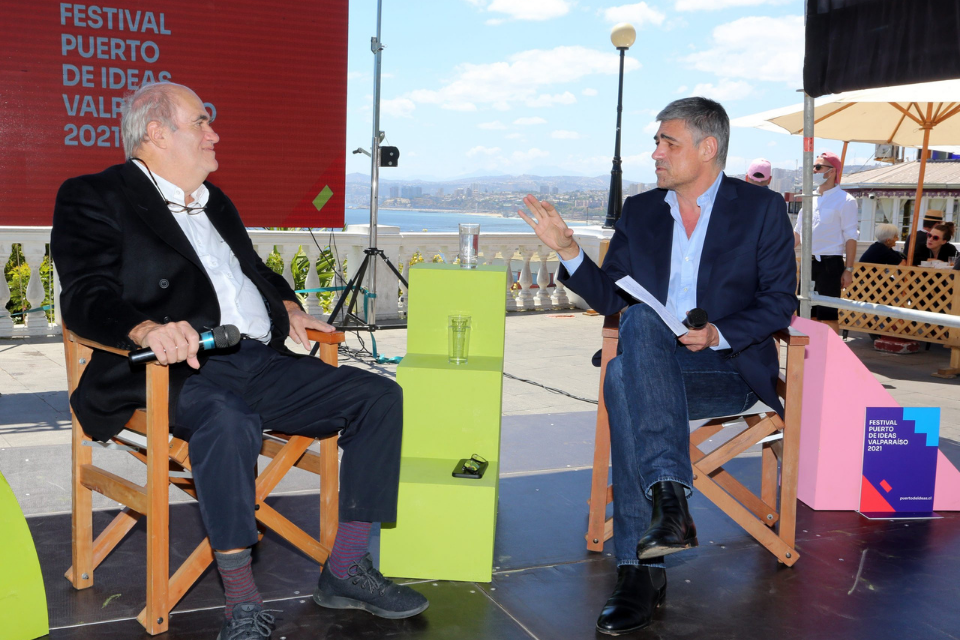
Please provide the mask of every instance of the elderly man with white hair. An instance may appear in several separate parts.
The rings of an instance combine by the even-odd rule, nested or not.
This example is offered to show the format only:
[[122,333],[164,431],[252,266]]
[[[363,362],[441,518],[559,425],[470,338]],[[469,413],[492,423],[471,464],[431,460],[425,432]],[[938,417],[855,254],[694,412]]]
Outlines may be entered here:
[[875,236],[876,240],[860,257],[859,262],[866,263],[891,265],[895,266],[905,264],[905,260],[902,254],[893,248],[899,237],[899,230],[893,224],[878,224],[875,229]]
[[[305,313],[287,281],[267,267],[257,255],[238,212],[229,198],[206,178],[219,167],[214,146],[220,141],[202,100],[188,87],[167,82],[145,85],[126,99],[121,124],[126,160],[99,173],[68,179],[57,193],[50,247],[62,283],[61,310],[67,324],[80,335],[125,350],[149,347],[170,370],[170,415],[172,432],[188,441],[200,512],[225,587],[226,605],[220,640],[259,640],[270,635],[274,618],[265,610],[251,571],[251,547],[259,541],[255,512],[255,471],[264,429],[315,437],[341,432],[339,530],[313,598],[321,607],[362,609],[386,619],[413,616],[427,608],[427,598],[409,587],[394,584],[374,569],[367,549],[371,523],[396,521],[402,420],[402,391],[394,381],[351,367],[334,368],[315,358],[297,356],[284,345],[287,337],[307,347],[307,328],[330,332],[334,328]],[[89,437],[105,442],[121,430],[134,411],[145,403],[145,372],[117,354],[96,351],[69,401]],[[244,336],[239,345],[228,350],[199,352],[199,332],[226,323],[237,325]]]

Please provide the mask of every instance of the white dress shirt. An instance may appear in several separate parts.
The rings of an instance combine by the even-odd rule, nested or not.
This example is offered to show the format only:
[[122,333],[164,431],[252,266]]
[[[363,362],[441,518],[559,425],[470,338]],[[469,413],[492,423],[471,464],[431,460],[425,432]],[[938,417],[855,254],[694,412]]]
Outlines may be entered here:
[[[671,265],[667,296],[666,309],[679,319],[684,319],[688,311],[697,307],[696,296],[700,261],[709,222],[718,190],[724,176],[721,171],[714,183],[701,195],[697,198],[697,203],[700,208],[700,215],[693,233],[688,237],[683,224],[676,192],[671,190],[664,197],[674,221],[671,254]],[[568,261],[560,260],[571,276],[583,261],[583,252],[582,247],[578,256]],[[719,344],[710,348],[715,350],[729,349],[730,345],[717,329]]]
[[[822,195],[814,196],[813,204],[811,252],[819,262],[820,256],[844,256],[846,240],[858,240],[858,207],[855,199],[836,185]],[[802,208],[793,231],[802,236]]]
[[[204,268],[214,287],[221,311],[221,324],[234,324],[241,333],[267,344],[270,339],[271,322],[263,299],[255,284],[243,273],[237,258],[210,221],[205,211],[195,213],[170,211],[199,257]],[[185,195],[182,189],[155,173],[154,177],[162,195],[168,201],[186,207]],[[206,206],[209,199],[209,191],[202,183],[199,188],[191,194],[191,205]],[[150,179],[150,174],[142,163],[134,162]]]

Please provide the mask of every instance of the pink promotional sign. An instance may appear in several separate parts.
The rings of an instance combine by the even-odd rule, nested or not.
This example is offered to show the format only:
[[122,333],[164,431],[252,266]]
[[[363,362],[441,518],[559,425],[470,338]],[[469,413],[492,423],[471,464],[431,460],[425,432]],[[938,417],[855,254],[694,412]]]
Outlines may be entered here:
[[889,519],[937,517],[933,510],[938,458],[940,408],[866,407],[862,481],[859,511],[868,518]]

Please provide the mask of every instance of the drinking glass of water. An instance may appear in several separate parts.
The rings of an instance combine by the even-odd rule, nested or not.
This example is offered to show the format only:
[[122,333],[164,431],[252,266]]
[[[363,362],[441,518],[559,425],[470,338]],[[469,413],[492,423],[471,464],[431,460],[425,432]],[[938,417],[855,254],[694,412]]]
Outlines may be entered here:
[[478,262],[479,240],[480,224],[459,224],[459,262],[461,268],[471,269],[476,268]]

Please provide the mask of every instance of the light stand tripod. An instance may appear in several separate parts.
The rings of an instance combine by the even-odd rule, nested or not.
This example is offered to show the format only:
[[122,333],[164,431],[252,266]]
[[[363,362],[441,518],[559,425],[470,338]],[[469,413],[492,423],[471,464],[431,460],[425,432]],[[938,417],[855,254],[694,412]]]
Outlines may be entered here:
[[[378,328],[376,324],[376,276],[377,258],[381,259],[392,271],[404,287],[408,286],[406,280],[381,249],[377,248],[377,228],[379,168],[381,164],[381,149],[380,144],[385,134],[379,130],[381,73],[381,56],[383,48],[380,38],[382,0],[378,0],[377,15],[377,35],[371,38],[371,51],[375,54],[373,129],[371,149],[368,154],[371,158],[371,184],[369,246],[364,251],[365,256],[351,278],[328,318],[327,322],[334,325],[339,329],[364,329],[372,332]],[[354,312],[360,294],[373,298],[374,302],[367,310],[363,319]],[[364,291],[363,285],[365,274],[370,273],[368,292]],[[395,166],[396,149],[386,148],[395,154],[388,166]],[[339,324],[336,320],[346,304],[346,310]],[[359,149],[353,153],[368,153],[364,149]]]

